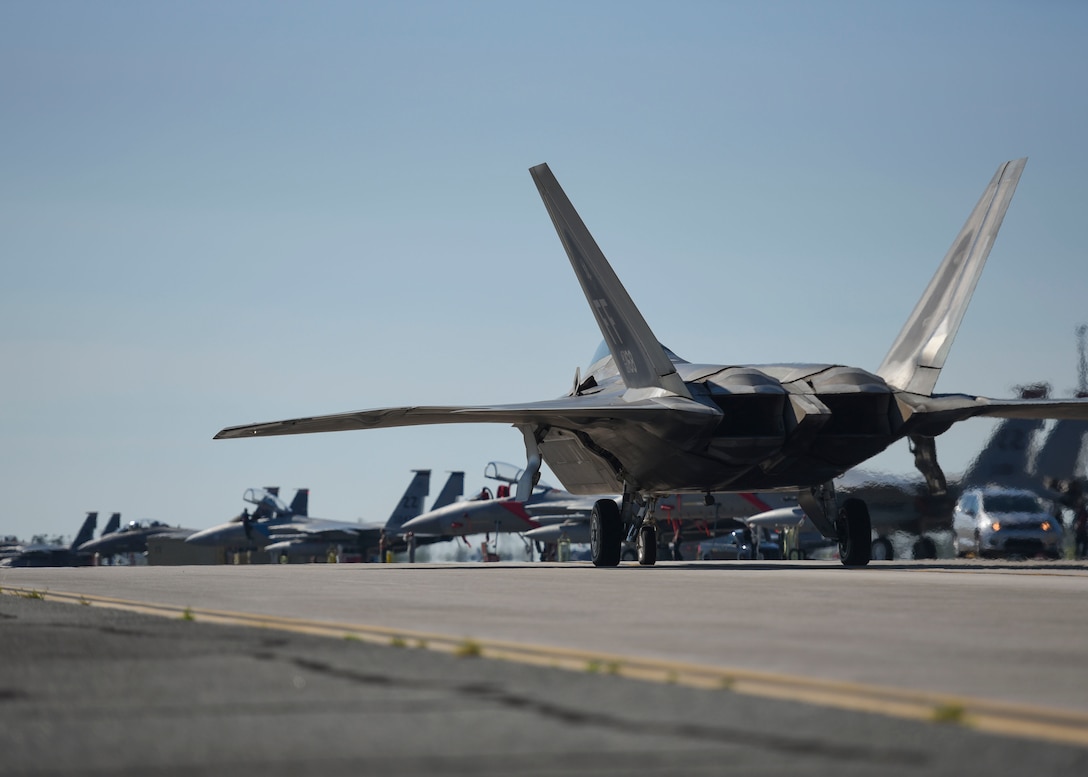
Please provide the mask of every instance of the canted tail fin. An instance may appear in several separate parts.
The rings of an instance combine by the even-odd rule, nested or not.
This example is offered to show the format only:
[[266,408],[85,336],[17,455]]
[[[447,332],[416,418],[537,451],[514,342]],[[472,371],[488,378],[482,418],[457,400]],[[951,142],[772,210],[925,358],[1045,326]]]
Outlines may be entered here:
[[435,510],[453,503],[463,495],[465,473],[461,471],[450,472],[449,477],[432,506],[431,511]]
[[94,539],[94,534],[97,524],[97,512],[88,512],[80,530],[70,547],[73,552],[82,545]]
[[292,515],[308,516],[308,504],[309,490],[306,488],[301,488],[297,490],[289,509]]
[[121,513],[115,511],[110,517],[100,536],[101,537],[118,531],[120,524]]
[[628,389],[658,389],[668,393],[690,398],[690,394],[677,372],[673,363],[651,330],[547,165],[542,164],[529,169],[622,378]]
[[979,278],[1027,160],[1023,158],[1001,164],[876,373],[897,388],[924,395],[931,395]]
[[1044,481],[1073,481],[1079,472],[1083,472],[1084,448],[1085,439],[1088,438],[1088,423],[1083,421],[1061,420],[1055,423],[1038,453],[1035,464],[1036,473]]
[[409,486],[393,511],[384,527],[387,534],[392,535],[398,533],[405,522],[422,514],[424,510],[424,500],[428,496],[431,470],[414,470],[414,476]]

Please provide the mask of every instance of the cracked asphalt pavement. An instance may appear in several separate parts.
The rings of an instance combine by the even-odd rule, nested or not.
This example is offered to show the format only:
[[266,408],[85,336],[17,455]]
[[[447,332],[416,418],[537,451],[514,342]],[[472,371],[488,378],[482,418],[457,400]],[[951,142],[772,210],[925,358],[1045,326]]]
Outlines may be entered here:
[[0,773],[56,775],[348,775],[444,774],[449,775],[716,775],[721,773],[819,775],[1088,774],[1088,749],[984,735],[956,725],[909,721],[739,695],[631,680],[598,672],[575,672],[452,655],[414,647],[397,647],[235,626],[223,626],[15,596],[0,596]]

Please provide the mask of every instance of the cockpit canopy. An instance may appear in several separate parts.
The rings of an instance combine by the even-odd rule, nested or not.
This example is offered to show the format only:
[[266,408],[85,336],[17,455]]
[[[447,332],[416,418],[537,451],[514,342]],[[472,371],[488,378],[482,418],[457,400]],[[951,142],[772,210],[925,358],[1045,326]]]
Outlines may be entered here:
[[287,505],[276,495],[266,489],[260,488],[250,488],[245,491],[243,500],[255,505],[262,506],[276,513],[284,514],[289,512]]
[[[524,469],[508,463],[494,461],[488,463],[485,469],[485,477],[491,479],[515,486],[519,481],[521,477],[524,473]],[[539,481],[533,489],[534,493],[539,493],[552,490],[552,486],[546,484]]]
[[119,531],[138,531],[168,525],[160,521],[144,519],[139,521],[135,520],[130,521]]

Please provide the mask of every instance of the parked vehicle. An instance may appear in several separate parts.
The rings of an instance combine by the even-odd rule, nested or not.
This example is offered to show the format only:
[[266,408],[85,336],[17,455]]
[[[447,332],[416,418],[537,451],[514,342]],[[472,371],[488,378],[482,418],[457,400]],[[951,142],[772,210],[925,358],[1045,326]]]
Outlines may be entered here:
[[[752,559],[752,546],[753,542],[752,531],[748,529],[737,529],[728,534],[699,542],[697,557],[701,560],[741,560]],[[782,559],[781,545],[773,539],[765,530],[761,530],[758,552],[758,559],[763,560]]]
[[973,554],[979,557],[1032,557],[1043,555],[1055,559],[1061,557],[1063,546],[1063,531],[1061,521],[1048,510],[1047,503],[1029,490],[988,487],[964,490],[954,509],[953,522],[957,555]]

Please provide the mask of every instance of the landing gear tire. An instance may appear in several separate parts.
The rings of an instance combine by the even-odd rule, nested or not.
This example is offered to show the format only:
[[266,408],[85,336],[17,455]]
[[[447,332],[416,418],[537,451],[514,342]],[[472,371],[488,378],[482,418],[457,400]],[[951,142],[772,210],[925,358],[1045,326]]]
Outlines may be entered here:
[[655,526],[641,526],[638,532],[636,543],[639,564],[645,566],[652,566],[656,563],[657,557],[657,531]]
[[871,543],[871,520],[867,506],[864,501],[856,498],[846,499],[839,511],[836,526],[841,564],[848,567],[858,567],[867,565],[870,561]]
[[934,541],[928,537],[922,537],[915,542],[912,549],[912,555],[915,560],[928,559],[937,559],[937,550]]
[[591,555],[593,565],[599,567],[613,567],[619,565],[623,532],[623,527],[619,509],[614,501],[605,499],[595,502],[590,517]]
[[892,560],[894,557],[894,551],[891,541],[884,537],[879,537],[871,542],[871,558],[874,560]]

